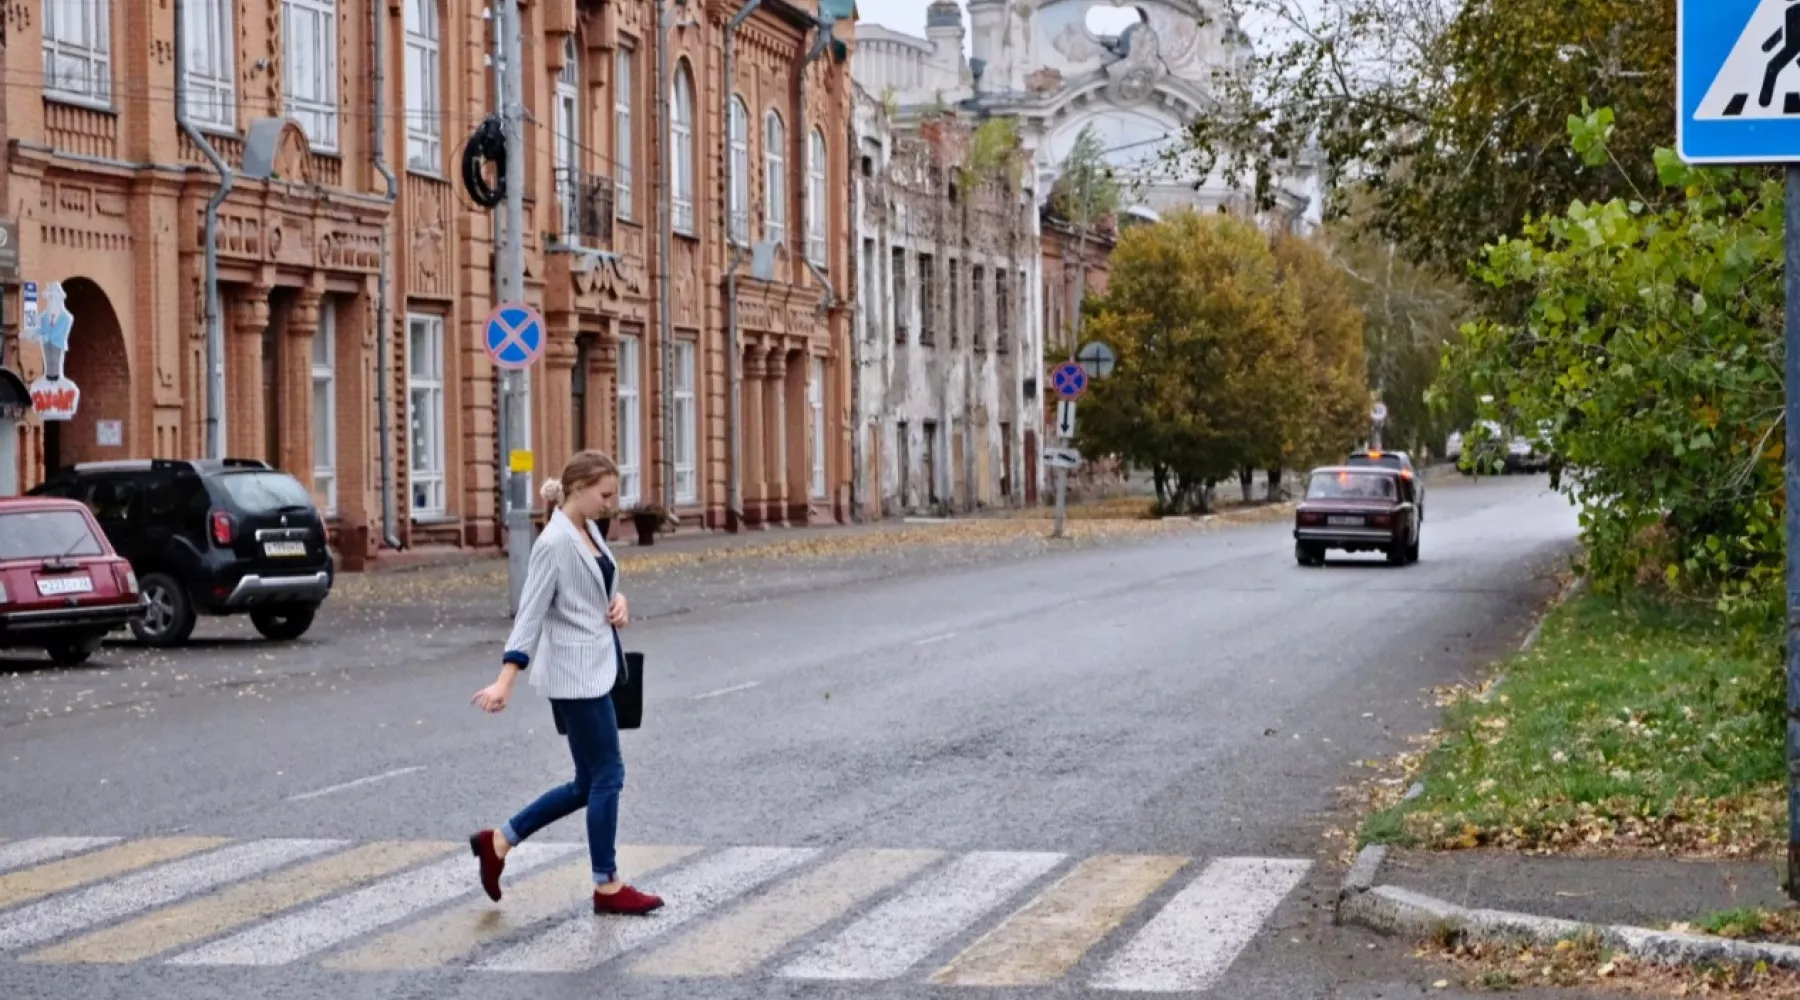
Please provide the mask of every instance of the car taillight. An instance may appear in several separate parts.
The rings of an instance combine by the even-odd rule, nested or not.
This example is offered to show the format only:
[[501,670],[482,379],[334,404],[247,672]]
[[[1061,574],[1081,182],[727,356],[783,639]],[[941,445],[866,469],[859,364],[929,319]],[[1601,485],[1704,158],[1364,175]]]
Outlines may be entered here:
[[1299,515],[1299,523],[1309,525],[1315,525],[1323,523],[1324,519],[1323,515],[1313,512],[1304,512]]
[[133,569],[126,562],[114,563],[114,571],[115,581],[125,594],[138,595],[138,583]]
[[1393,517],[1389,514],[1377,514],[1372,516],[1371,521],[1372,524],[1379,527],[1387,527],[1392,525]]
[[233,521],[230,514],[224,511],[214,511],[211,516],[211,526],[213,539],[218,545],[227,546],[232,544],[234,528]]

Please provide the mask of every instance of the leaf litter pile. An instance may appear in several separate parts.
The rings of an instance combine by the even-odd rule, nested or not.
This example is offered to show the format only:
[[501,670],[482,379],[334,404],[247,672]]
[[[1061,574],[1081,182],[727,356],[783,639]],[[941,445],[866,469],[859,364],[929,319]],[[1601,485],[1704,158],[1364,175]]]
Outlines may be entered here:
[[1552,946],[1466,942],[1447,934],[1421,948],[1414,957],[1445,963],[1452,976],[1432,983],[1438,991],[1454,985],[1483,991],[1508,992],[1519,989],[1576,988],[1645,997],[1744,997],[1759,1000],[1800,1000],[1800,973],[1763,964],[1678,967],[1642,962],[1614,952],[1593,936],[1565,939]]
[[[1442,731],[1429,737],[1429,753],[1403,756],[1362,793],[1374,812],[1363,822],[1362,841],[1441,849],[1504,848],[1583,853],[1661,853],[1703,857],[1766,857],[1778,847],[1784,813],[1783,690],[1779,658],[1749,653],[1710,613],[1586,594],[1552,612],[1535,647],[1507,664],[1502,684],[1442,691],[1447,716]],[[1398,800],[1416,773],[1423,776],[1423,793],[1410,800]]]

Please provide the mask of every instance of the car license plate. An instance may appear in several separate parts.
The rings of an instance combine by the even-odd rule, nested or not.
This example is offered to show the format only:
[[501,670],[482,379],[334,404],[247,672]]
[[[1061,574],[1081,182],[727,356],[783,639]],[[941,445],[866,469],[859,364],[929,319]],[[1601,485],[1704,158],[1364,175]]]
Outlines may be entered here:
[[273,541],[264,543],[265,554],[270,557],[303,557],[306,553],[306,547],[304,542],[292,541]]
[[63,595],[81,593],[89,593],[93,591],[93,582],[87,574],[77,576],[55,577],[37,580],[37,589],[41,596]]
[[1362,526],[1365,520],[1359,516],[1330,516],[1327,520],[1328,525],[1333,526]]

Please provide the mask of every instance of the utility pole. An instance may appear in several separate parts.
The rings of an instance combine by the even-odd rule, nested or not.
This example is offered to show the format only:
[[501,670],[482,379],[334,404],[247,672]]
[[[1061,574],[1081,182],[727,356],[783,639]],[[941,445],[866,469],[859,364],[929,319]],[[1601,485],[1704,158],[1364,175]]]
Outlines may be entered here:
[[[499,108],[506,140],[504,238],[499,256],[501,301],[508,304],[524,304],[524,213],[525,161],[523,53],[524,42],[519,0],[499,0],[502,14],[499,25]],[[509,610],[517,614],[533,540],[531,471],[512,471],[511,454],[516,450],[529,451],[529,371],[501,370],[498,473],[503,484],[502,509],[507,535]]]
[[[1080,345],[1080,335],[1082,323],[1082,306],[1085,290],[1085,238],[1091,212],[1091,164],[1082,171],[1082,204],[1081,219],[1077,228],[1077,269],[1073,297],[1073,317],[1067,343],[1069,360],[1074,360]],[[1056,471],[1056,490],[1055,513],[1052,539],[1065,538],[1066,502],[1069,469],[1060,464]],[[1059,444],[1065,448],[1070,447],[1071,441],[1058,432]]]

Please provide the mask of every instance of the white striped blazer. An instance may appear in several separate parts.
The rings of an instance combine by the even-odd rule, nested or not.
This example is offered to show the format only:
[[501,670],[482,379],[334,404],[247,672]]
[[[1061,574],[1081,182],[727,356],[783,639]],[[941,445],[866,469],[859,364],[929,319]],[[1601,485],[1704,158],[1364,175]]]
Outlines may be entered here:
[[614,563],[613,585],[610,591],[595,556],[584,545],[573,520],[557,508],[533,546],[517,615],[502,659],[526,668],[532,686],[549,699],[596,699],[609,693],[618,675],[614,632],[606,619],[612,595],[618,592],[621,572],[617,560],[593,524],[586,527],[597,548]]

